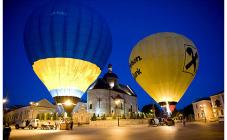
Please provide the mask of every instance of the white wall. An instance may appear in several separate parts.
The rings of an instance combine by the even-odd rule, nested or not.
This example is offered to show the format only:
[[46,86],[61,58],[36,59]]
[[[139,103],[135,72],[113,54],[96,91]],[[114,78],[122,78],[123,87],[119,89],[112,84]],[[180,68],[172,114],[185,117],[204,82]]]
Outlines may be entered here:
[[[118,95],[120,95],[123,99],[124,97],[125,103],[123,101],[122,104],[123,109],[117,109],[118,113],[127,115],[129,112],[132,104],[132,112],[137,112],[138,110],[137,101],[137,97],[128,95],[126,94],[119,93],[115,91],[111,90],[103,89],[95,89],[88,91],[87,100],[87,106],[88,112],[92,113],[90,114],[96,113],[97,116],[99,113],[99,116],[105,114],[106,116],[110,116],[110,112],[111,114],[115,112],[116,106],[114,100],[114,98]],[[90,109],[90,104],[92,104],[92,109]],[[120,107],[121,105],[117,106]],[[99,102],[100,99],[100,104]]]

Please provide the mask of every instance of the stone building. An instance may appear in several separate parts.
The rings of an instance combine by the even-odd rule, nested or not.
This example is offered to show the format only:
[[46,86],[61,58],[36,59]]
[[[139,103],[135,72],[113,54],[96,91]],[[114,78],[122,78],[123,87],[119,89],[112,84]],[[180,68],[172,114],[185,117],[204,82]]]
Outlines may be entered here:
[[224,117],[224,91],[220,92],[214,95],[210,96],[212,106],[214,117],[216,118],[220,117]]
[[28,106],[21,107],[10,111],[4,114],[4,120],[10,123],[13,123],[20,120],[27,119],[32,119],[36,118],[38,114],[45,114],[46,117],[47,113],[53,114],[56,110],[56,106],[51,103],[46,99],[43,99],[37,102],[34,102]]
[[87,111],[87,104],[82,102],[78,102],[73,111],[72,119],[73,119],[74,124],[89,124],[90,120],[90,115]]
[[205,119],[209,120],[213,119],[214,116],[213,115],[211,102],[209,98],[202,98],[193,103],[193,108],[194,112],[195,120],[205,120]]
[[114,73],[112,71],[112,66],[110,63],[108,67],[108,72],[102,77],[104,78],[99,78],[90,88],[87,93],[87,109],[88,111],[92,116],[95,112],[96,116],[103,116],[105,113],[105,116],[122,115],[128,116],[130,112],[131,113],[139,111],[138,110],[137,100],[137,96],[129,86],[127,85],[120,84],[118,80],[119,80],[118,76]]
[[217,120],[219,116],[220,117],[224,117],[224,91],[217,93],[213,95],[208,98],[202,98],[192,103],[193,104],[193,108],[195,119],[196,120],[202,120],[206,118],[208,120]]

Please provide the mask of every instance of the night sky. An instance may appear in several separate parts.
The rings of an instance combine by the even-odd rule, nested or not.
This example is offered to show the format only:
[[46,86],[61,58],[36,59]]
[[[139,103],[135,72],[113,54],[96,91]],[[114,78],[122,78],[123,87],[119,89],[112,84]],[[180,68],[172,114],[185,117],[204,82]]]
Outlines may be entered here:
[[[199,52],[200,61],[198,70],[195,78],[186,92],[179,102],[176,108],[182,108],[200,97],[206,97],[218,92],[224,90],[224,0],[138,0],[81,0],[83,4],[87,5],[97,10],[105,18],[109,25],[112,33],[113,45],[113,50],[108,62],[113,65],[113,72],[118,75],[122,84],[129,84],[138,96],[138,102],[140,110],[145,105],[155,101],[138,85],[131,75],[128,63],[129,56],[132,49],[138,41],[151,34],[159,32],[175,32],[184,35],[192,40],[195,44]],[[3,96],[8,96],[8,105],[22,104],[23,105],[27,104],[31,101],[36,101],[45,98],[53,102],[52,98],[48,91],[42,83],[34,73],[25,53],[23,39],[23,33],[26,20],[33,10],[39,6],[47,2],[47,0],[4,0],[3,3],[3,76]],[[106,67],[100,76],[107,72]]]

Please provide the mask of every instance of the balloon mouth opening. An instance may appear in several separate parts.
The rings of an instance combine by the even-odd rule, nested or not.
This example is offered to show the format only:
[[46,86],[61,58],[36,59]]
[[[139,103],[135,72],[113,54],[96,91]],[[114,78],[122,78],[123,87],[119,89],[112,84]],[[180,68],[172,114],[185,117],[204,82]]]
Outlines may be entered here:
[[173,101],[165,101],[167,102],[162,101],[164,102],[159,102],[159,104],[163,110],[165,114],[166,112],[168,118],[169,117],[170,117],[173,111],[175,110],[177,102]]
[[168,104],[171,105],[176,105],[178,103],[174,101],[161,101],[163,102],[159,102],[160,107],[161,106],[164,106]]
[[80,98],[72,96],[57,96],[55,97],[54,98],[54,99],[57,105],[62,106],[64,110],[67,114],[71,114],[73,110],[76,105],[80,100]]

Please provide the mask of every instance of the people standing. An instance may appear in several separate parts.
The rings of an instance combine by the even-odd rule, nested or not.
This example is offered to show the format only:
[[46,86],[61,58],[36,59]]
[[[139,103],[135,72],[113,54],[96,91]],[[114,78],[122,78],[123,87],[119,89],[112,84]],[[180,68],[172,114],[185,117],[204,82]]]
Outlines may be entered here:
[[73,127],[73,120],[71,120],[70,124],[70,128],[72,131]]
[[184,118],[183,121],[183,125],[185,128],[186,124],[186,118]]

